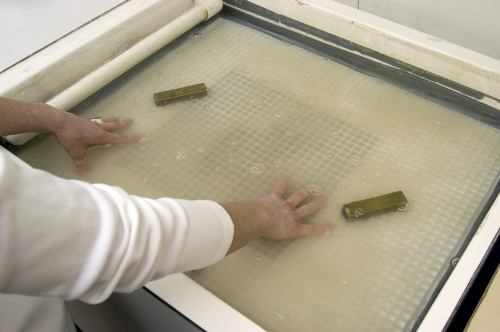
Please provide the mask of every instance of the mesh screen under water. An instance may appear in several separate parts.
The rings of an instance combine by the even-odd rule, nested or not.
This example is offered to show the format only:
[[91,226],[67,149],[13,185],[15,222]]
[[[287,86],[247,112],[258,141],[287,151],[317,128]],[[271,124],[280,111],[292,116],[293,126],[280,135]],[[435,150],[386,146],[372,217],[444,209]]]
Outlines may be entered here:
[[[189,276],[265,329],[271,331],[398,331],[411,329],[463,240],[497,177],[500,167],[500,131],[374,77],[368,76],[305,50],[289,42],[284,42],[252,29],[219,17],[166,47],[75,108],[74,112],[85,117],[118,115],[133,118],[137,123],[125,133],[138,132],[147,136],[141,143],[91,149],[88,154],[94,171],[86,180],[118,185],[135,194],[157,197],[165,196],[222,201],[253,199],[265,194],[282,174],[291,175],[290,192],[310,183],[329,197],[328,206],[305,221],[313,223],[333,221],[334,231],[321,237],[305,237],[281,243],[258,240],[213,266],[188,273]],[[407,212],[395,212],[348,223],[340,212],[344,203],[397,191],[404,191],[413,208]],[[51,137],[36,139],[21,150],[19,156],[31,164],[65,177],[77,178],[70,160]],[[205,97],[158,107],[153,102],[152,93],[203,82],[207,84],[210,93]]]

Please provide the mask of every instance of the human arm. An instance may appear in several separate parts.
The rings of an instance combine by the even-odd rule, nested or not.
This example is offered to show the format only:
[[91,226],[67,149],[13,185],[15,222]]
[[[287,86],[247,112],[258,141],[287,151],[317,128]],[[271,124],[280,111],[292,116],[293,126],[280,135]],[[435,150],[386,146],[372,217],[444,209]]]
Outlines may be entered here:
[[270,193],[256,200],[243,202],[225,203],[221,204],[226,210],[231,217],[234,224],[234,232],[233,241],[227,254],[229,254],[239,249],[258,237],[268,240],[276,241],[293,239],[299,236],[311,234],[319,234],[323,233],[332,227],[332,223],[314,224],[302,224],[300,219],[321,209],[326,203],[326,197],[321,197],[307,204],[300,205],[311,193],[304,187],[292,194],[286,199],[284,198],[285,190],[288,181],[288,177],[282,177],[274,187]]
[[103,185],[94,185],[80,181],[62,179],[43,171],[23,166],[0,147],[0,293],[61,297],[65,299],[80,299],[86,302],[95,303],[105,300],[113,291],[130,292],[152,280],[177,272],[201,268],[215,263],[226,255],[258,237],[276,240],[282,240],[326,229],[330,225],[299,225],[301,217],[321,207],[324,202],[296,207],[308,194],[302,189],[287,200],[283,199],[285,180],[281,181],[270,194],[255,201],[221,204],[210,201],[190,201],[166,198],[155,200],[129,195],[119,188]]
[[0,293],[58,297],[65,299],[80,299],[85,302],[96,303],[105,300],[113,291],[130,292],[153,280],[169,274],[209,266],[224,257],[232,241],[233,225],[230,218],[220,205],[211,201],[190,201],[166,198],[156,200],[130,195],[119,188],[105,185],[91,184],[81,181],[61,179],[44,171],[22,166],[21,162],[0,147]]
[[124,143],[137,141],[142,136],[138,135],[119,135],[111,132],[129,126],[134,122],[129,119],[122,121],[115,119],[110,119],[102,123],[99,123],[81,118],[71,113],[61,111],[47,104],[39,103],[32,103],[14,100],[0,97],[0,137],[15,134],[27,132],[53,133],[61,146],[68,152],[81,174],[88,172],[89,168],[86,156],[86,149],[93,146],[114,143]]

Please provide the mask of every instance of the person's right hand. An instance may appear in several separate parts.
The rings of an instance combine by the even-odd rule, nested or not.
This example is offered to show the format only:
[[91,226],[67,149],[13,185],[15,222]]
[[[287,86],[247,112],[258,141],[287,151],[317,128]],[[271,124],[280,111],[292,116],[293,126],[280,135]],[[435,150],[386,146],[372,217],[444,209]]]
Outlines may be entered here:
[[264,196],[257,200],[266,204],[272,218],[269,224],[269,229],[261,236],[263,239],[276,241],[292,239],[302,235],[315,234],[321,234],[332,228],[332,223],[314,224],[305,224],[301,223],[301,219],[319,210],[324,207],[327,201],[326,197],[322,196],[309,203],[299,206],[303,201],[311,195],[310,191],[305,187],[297,191],[287,198],[284,198],[285,188],[288,181],[288,177],[282,177],[279,181],[268,195]]
[[279,180],[270,193],[256,200],[221,204],[229,214],[234,225],[234,230],[233,241],[229,249],[228,254],[237,250],[244,246],[253,240],[260,237],[267,240],[279,241],[288,240],[307,234],[322,234],[331,229],[333,225],[330,223],[316,224],[305,224],[301,223],[302,218],[315,212],[325,206],[326,202],[326,197],[320,197],[312,202],[300,205],[311,194],[306,187],[299,190],[286,199],[284,198],[285,188],[288,181],[288,177],[284,177]]

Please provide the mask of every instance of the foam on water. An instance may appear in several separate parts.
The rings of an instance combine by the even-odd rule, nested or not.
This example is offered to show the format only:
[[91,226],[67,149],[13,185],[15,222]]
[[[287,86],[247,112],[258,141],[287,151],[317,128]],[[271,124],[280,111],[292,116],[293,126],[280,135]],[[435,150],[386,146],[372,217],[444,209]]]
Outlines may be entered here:
[[307,189],[312,195],[316,196],[320,196],[322,195],[324,191],[322,187],[320,185],[316,184],[309,184],[307,185],[306,186]]

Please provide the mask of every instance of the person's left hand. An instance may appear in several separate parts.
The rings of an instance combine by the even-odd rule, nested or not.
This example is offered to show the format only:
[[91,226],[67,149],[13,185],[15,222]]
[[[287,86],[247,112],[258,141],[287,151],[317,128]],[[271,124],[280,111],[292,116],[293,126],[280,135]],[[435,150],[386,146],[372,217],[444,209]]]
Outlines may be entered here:
[[130,118],[122,121],[116,118],[107,119],[100,123],[82,118],[70,113],[64,113],[65,118],[61,125],[54,133],[59,144],[68,152],[76,166],[78,171],[82,175],[88,173],[90,168],[89,167],[86,155],[86,150],[92,146],[116,143],[126,143],[138,141],[143,135],[122,135],[111,132],[128,127],[134,122]]

